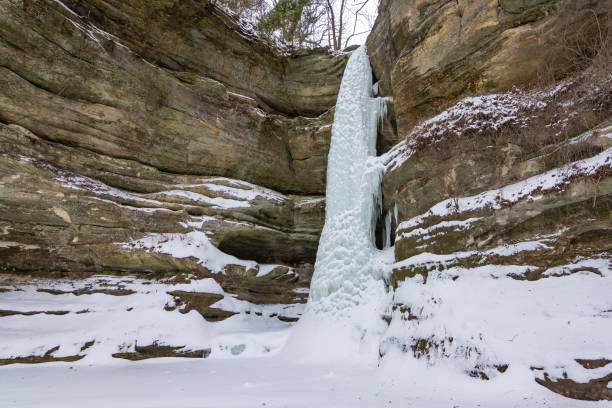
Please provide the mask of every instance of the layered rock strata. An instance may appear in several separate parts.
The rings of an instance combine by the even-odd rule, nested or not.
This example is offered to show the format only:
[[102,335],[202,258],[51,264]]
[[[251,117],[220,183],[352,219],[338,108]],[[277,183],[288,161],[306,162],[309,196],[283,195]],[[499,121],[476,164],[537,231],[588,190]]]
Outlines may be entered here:
[[375,75],[380,81],[381,93],[393,97],[393,110],[396,114],[397,130],[394,137],[392,133],[386,133],[381,145],[385,150],[404,137],[419,122],[437,114],[463,97],[473,94],[507,91],[512,88],[548,83],[587,63],[598,47],[601,30],[605,33],[612,3],[608,0],[593,0],[577,2],[558,0],[517,1],[513,0],[492,1],[488,0],[469,1],[459,0],[424,0],[408,1],[382,0],[376,22],[367,42]]
[[[109,1],[1,0],[0,13],[0,269],[8,276],[45,276],[78,279],[97,273],[126,274],[152,279],[175,277],[179,282],[213,278],[227,295],[252,305],[304,303],[324,217],[325,171],[336,96],[347,57],[322,50],[294,53],[273,48],[255,36],[243,22],[207,2],[188,1],[156,3]],[[206,319],[223,320],[238,312],[210,306],[195,309]],[[198,292],[197,285],[176,299],[211,295]],[[280,317],[294,322],[296,314]]]
[[[606,331],[611,306],[604,293],[609,284],[612,268],[612,236],[610,212],[612,201],[612,97],[609,66],[609,2],[499,2],[425,1],[405,2],[389,0],[381,2],[380,15],[367,44],[382,93],[393,98],[394,132],[383,133],[382,150],[392,147],[383,157],[387,170],[383,180],[384,203],[396,258],[387,282],[394,290],[394,300],[385,317],[390,326],[380,347],[383,356],[397,349],[434,364],[441,359],[457,361],[467,374],[485,380],[504,373],[515,362],[530,365],[539,384],[568,397],[592,400],[609,399],[606,368],[583,367],[575,361],[611,358],[598,337]],[[568,60],[568,53],[598,25],[602,32],[585,60]],[[558,360],[544,362],[537,353],[539,347]],[[571,305],[583,305],[584,313]]]
[[[346,58],[317,51],[285,56],[256,38],[235,19],[206,2],[172,2],[161,7],[110,1],[77,2],[5,0],[1,3],[0,46],[0,139],[2,155],[2,190],[3,266],[6,271],[162,271],[190,269],[182,261],[137,255],[117,245],[153,233],[177,233],[192,230],[206,231],[213,245],[240,258],[295,266],[313,262],[323,218],[325,173],[333,106]],[[192,217],[205,217],[205,224],[190,224]]]

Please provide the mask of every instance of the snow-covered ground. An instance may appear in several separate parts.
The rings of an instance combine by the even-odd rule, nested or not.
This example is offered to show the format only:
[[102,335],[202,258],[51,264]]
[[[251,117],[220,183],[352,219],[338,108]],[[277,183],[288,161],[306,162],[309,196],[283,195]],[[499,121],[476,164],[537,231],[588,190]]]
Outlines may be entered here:
[[[599,352],[606,349],[605,316],[589,317],[589,310],[605,308],[601,296],[592,296],[590,305],[578,305],[574,300],[584,299],[584,284],[600,279],[599,288],[605,292],[609,278],[585,274],[575,274],[568,277],[532,282],[486,279],[481,275],[456,281],[440,280],[436,286],[407,282],[396,292],[396,300],[423,305],[432,325],[445,315],[445,324],[456,332],[471,332],[475,323],[493,326],[481,329],[489,333],[496,330],[504,357],[515,356],[506,372],[487,381],[467,376],[462,365],[451,359],[439,359],[434,366],[425,359],[418,360],[396,348],[387,349],[384,359],[379,360],[377,350],[357,348],[350,338],[339,336],[331,349],[326,341],[330,328],[315,319],[305,319],[293,325],[280,321],[272,315],[279,313],[300,315],[302,305],[253,305],[228,295],[211,278],[177,284],[126,277],[98,276],[79,281],[41,281],[2,287],[12,290],[0,293],[0,309],[21,312],[46,311],[68,313],[0,316],[0,357],[42,355],[55,346],[60,346],[53,356],[85,355],[78,361],[0,366],[0,407],[7,407],[235,407],[413,407],[418,408],[481,407],[608,407],[610,402],[583,402],[561,397],[536,384],[528,362],[556,356],[559,350],[537,356],[547,341],[562,344],[554,339],[560,333],[582,334],[592,340],[587,347]],[[168,292],[174,290],[209,292],[225,296],[213,306],[240,313],[220,322],[208,322],[194,310],[185,314],[171,309],[175,300]],[[133,351],[135,344],[146,345],[154,342],[185,347],[191,350],[212,348],[208,358],[162,358],[140,361],[130,361],[112,357],[111,353]],[[495,295],[496,303],[488,309],[480,307],[484,298],[471,295],[476,287]],[[443,305],[428,302],[432,290],[441,286],[446,288]],[[593,370],[565,367],[574,376],[586,373],[601,375],[606,368]],[[387,335],[391,336],[402,320],[397,316]],[[536,335],[548,327],[555,329],[542,339]],[[495,313],[505,310],[505,319],[491,320]],[[565,331],[567,314],[572,316],[571,331]],[[588,326],[594,319],[599,321],[597,328]],[[542,313],[529,311],[538,304]],[[41,292],[37,289],[50,289],[53,293]],[[94,344],[81,350],[92,339]],[[552,299],[544,308],[544,299]]]
[[[325,326],[306,320],[293,325],[277,320],[273,314],[301,313],[301,305],[253,305],[228,296],[211,278],[176,284],[125,277],[97,276],[79,281],[44,281],[4,287],[12,289],[0,295],[0,309],[21,312],[45,311],[68,313],[0,316],[0,357],[43,355],[52,347],[59,346],[52,356],[85,355],[80,361],[33,364],[16,364],[0,367],[0,407],[173,407],[405,407],[439,408],[458,407],[605,407],[609,402],[590,403],[563,398],[536,384],[533,372],[525,364],[512,364],[507,372],[488,381],[468,377],[454,361],[441,360],[434,366],[392,348],[382,361],[372,350],[352,349],[355,344],[346,339],[346,350],[330,350],[326,343]],[[174,298],[167,293],[172,290],[199,291],[223,295],[223,299],[213,306],[240,313],[220,322],[208,322],[194,310],[186,314],[164,308],[174,306]],[[111,357],[111,353],[133,351],[135,344],[146,345],[154,342],[184,346],[190,350],[212,348],[208,358],[161,358],[142,361],[130,361]],[[512,322],[497,321],[501,334],[519,325],[531,303],[527,302],[513,314],[519,320]],[[426,287],[405,285],[396,296],[419,299],[419,293],[403,293]],[[565,310],[559,310],[558,318],[535,315],[542,321],[556,324]],[[529,350],[529,337],[516,339],[521,348],[513,351]],[[453,294],[466,293],[467,280]],[[471,307],[457,308],[454,313],[469,312]],[[445,306],[453,308],[462,303],[460,299]],[[603,348],[606,340],[600,333],[597,337]],[[457,319],[456,324],[470,319],[464,316]],[[473,319],[484,321],[482,316],[473,315]],[[92,339],[95,343],[82,350]]]
[[563,398],[537,385],[530,377],[528,367],[511,367],[505,375],[487,382],[467,377],[442,367],[426,368],[421,362],[399,358],[402,364],[382,367],[345,363],[296,363],[282,356],[264,358],[204,359],[160,359],[137,362],[117,360],[111,364],[91,365],[84,362],[43,364],[34,367],[20,365],[0,367],[0,407],[85,407],[176,408],[199,407],[230,408],[278,407],[365,408],[390,407],[407,408],[544,407],[567,408],[590,407],[609,407],[609,402],[585,402]]
[[[60,348],[50,354],[54,359],[69,356],[83,356],[79,363],[88,364],[105,364],[114,361],[112,353],[133,352],[136,345],[144,346],[156,343],[172,346],[184,346],[185,350],[210,350],[210,358],[225,358],[240,355],[252,357],[275,353],[285,344],[290,324],[279,320],[277,316],[296,318],[301,315],[304,305],[299,303],[287,305],[257,305],[244,301],[224,292],[220,285],[211,278],[176,284],[170,282],[101,275],[78,281],[36,281],[25,285],[3,286],[10,291],[0,293],[0,359],[34,356],[43,356],[56,346]],[[172,294],[176,290],[217,295],[218,300],[210,306],[237,314],[218,322],[208,322],[195,309],[181,314],[181,306]],[[8,315],[14,312],[27,313]]]

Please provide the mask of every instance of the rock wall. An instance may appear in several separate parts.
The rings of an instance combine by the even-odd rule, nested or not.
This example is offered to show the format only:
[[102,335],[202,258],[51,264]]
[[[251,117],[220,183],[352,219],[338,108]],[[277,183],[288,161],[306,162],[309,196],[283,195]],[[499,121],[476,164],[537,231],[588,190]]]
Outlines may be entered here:
[[[391,214],[395,262],[388,284],[396,291],[386,318],[390,325],[380,350],[383,355],[398,349],[434,363],[438,359],[462,361],[466,374],[483,379],[503,374],[512,363],[530,365],[538,382],[556,392],[578,399],[610,399],[605,375],[601,378],[573,361],[598,352],[596,341],[585,337],[579,318],[573,319],[571,310],[561,317],[572,323],[544,330],[531,341],[524,340],[530,327],[546,327],[553,319],[552,306],[527,296],[553,286],[550,299],[568,292],[567,301],[583,305],[597,298],[592,314],[599,317],[590,334],[609,329],[607,299],[598,288],[607,285],[612,269],[612,127],[612,85],[610,73],[610,1],[565,2],[561,1],[408,1],[382,0],[375,28],[368,39],[368,48],[382,93],[392,98],[394,132],[383,133],[382,147],[387,170],[383,180],[384,210]],[[510,358],[502,346],[511,340],[514,350],[540,350],[558,359],[553,365],[527,353]],[[523,312],[516,320],[501,304],[517,302],[510,310]],[[503,333],[514,326],[522,340]],[[572,374],[592,381],[571,380]],[[601,38],[588,45],[584,38]],[[493,327],[498,318],[508,323]],[[571,352],[569,344],[583,344]],[[599,26],[596,37],[590,30]],[[538,320],[541,313],[551,318]]]
[[259,104],[293,116],[299,115],[316,116],[327,111],[335,102],[340,80],[347,58],[343,56],[335,58],[325,50],[282,51],[270,47],[250,31],[248,26],[205,1],[168,1],[161,5],[113,0],[95,0],[87,1],[69,0],[64,3],[97,27],[119,38],[124,45],[155,65],[174,71],[186,71],[202,75],[221,82],[230,89],[250,97],[256,98]]
[[[299,57],[280,56],[241,32],[240,27],[221,20],[221,12],[205,3],[180,2],[171,10],[173,18],[150,16],[145,23],[151,32],[164,32],[163,38],[141,34],[129,21],[139,22],[143,17],[128,7],[121,17],[130,20],[113,25],[114,8],[104,2],[78,3],[89,17],[80,17],[61,3],[52,1],[7,1],[2,1],[2,92],[0,120],[21,125],[47,140],[80,147],[114,157],[132,160],[172,173],[227,176],[287,192],[318,194],[324,193],[325,165],[327,148],[331,115],[325,113],[333,105],[346,58],[313,53]],[[269,114],[269,106],[263,99],[293,114],[325,115],[317,121]],[[161,55],[167,48],[179,53],[182,64],[172,64]],[[147,44],[130,42],[130,34]],[[198,13],[190,19],[181,12]],[[126,39],[114,35],[120,35],[126,33]]]
[[[559,0],[518,1],[512,0],[481,0],[475,1],[453,0],[421,0],[407,1],[381,0],[379,15],[367,43],[375,74],[380,80],[381,92],[393,97],[393,109],[396,115],[397,131],[394,140],[384,141],[385,150],[404,137],[419,122],[436,114],[467,95],[505,91],[513,88],[545,83],[563,77],[569,69],[576,68],[571,62],[572,54],[585,42],[576,38],[586,26],[596,30],[592,12],[603,15],[612,5],[609,0],[572,2]],[[590,31],[587,36],[598,36],[597,31]]]
[[[308,285],[324,215],[325,174],[334,103],[347,57],[322,50],[292,54],[269,47],[238,20],[207,2],[183,1],[156,3],[109,1],[0,0],[0,269],[4,272],[75,277],[95,273],[214,276],[226,291],[260,303],[293,303],[292,287]],[[203,250],[184,255],[162,245],[177,238]],[[225,267],[206,263],[215,246],[225,253]],[[275,269],[258,263],[287,265]],[[142,244],[142,240],[157,240],[154,246]]]

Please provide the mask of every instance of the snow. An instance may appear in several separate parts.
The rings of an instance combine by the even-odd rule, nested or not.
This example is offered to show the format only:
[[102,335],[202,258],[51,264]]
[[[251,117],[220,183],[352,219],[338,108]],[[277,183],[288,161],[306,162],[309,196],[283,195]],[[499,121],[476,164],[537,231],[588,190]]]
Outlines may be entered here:
[[612,148],[609,148],[592,157],[571,163],[566,165],[498,189],[486,191],[474,196],[448,199],[438,203],[429,209],[427,213],[417,216],[403,222],[398,226],[398,230],[406,230],[417,226],[425,222],[429,217],[436,216],[443,217],[486,208],[499,209],[505,206],[525,199],[536,200],[543,199],[543,195],[535,195],[541,192],[554,189],[562,190],[574,177],[592,176],[602,169],[608,169],[612,167]]
[[529,117],[521,113],[527,110],[546,107],[546,103],[542,99],[518,92],[513,92],[502,94],[495,94],[467,97],[452,107],[436,116],[419,124],[413,132],[423,138],[434,139],[439,137],[449,129],[459,129],[463,132],[471,130],[481,133],[488,128],[498,130],[503,126],[510,123],[522,125],[526,123]]
[[480,381],[441,367],[428,367],[418,360],[388,360],[381,367],[353,364],[349,362],[320,364],[292,362],[283,358],[251,358],[240,357],[228,359],[159,359],[136,362],[119,361],[111,365],[90,365],[79,363],[65,363],[43,364],[36,367],[18,365],[0,368],[0,381],[3,391],[0,395],[0,406],[19,408],[35,407],[58,408],[82,407],[101,408],[111,407],[150,408],[174,407],[179,408],[251,408],[255,407],[278,408],[306,408],[317,407],[350,408],[447,408],[451,407],[540,408],[548,407],[563,408],[597,408],[609,406],[609,401],[589,402],[567,399],[547,391],[532,380],[529,368],[524,366],[510,367],[504,375],[487,382]]
[[[604,311],[612,309],[612,300],[608,295],[612,289],[610,274],[602,276],[592,273],[578,273],[559,278],[541,279],[533,282],[516,280],[499,273],[501,266],[488,265],[473,269],[455,267],[443,272],[430,271],[425,285],[421,276],[407,279],[400,283],[394,295],[394,302],[410,308],[413,320],[402,319],[400,309],[394,311],[390,327],[385,334],[384,349],[395,348],[398,342],[412,344],[419,338],[444,343],[444,350],[430,351],[429,358],[432,364],[443,358],[451,358],[454,365],[468,371],[476,365],[484,367],[500,364],[553,367],[570,363],[576,358],[599,358],[612,355],[612,346],[608,340],[612,324]],[[448,279],[449,275],[460,276],[455,280]],[[608,259],[604,267],[610,269]]]
[[169,196],[180,197],[200,203],[210,205],[214,208],[219,209],[227,209],[245,207],[250,207],[249,201],[241,201],[223,198],[224,197],[210,197],[190,191],[180,190],[172,190],[168,191],[157,192],[156,194]]
[[97,194],[104,195],[130,201],[138,202],[143,204],[147,204],[149,207],[160,206],[164,204],[163,202],[142,197],[142,195],[118,189],[107,185],[101,182],[88,177],[82,176],[55,168],[52,166],[45,164],[44,165],[59,175],[55,179],[69,188],[84,191],[89,191]]
[[40,247],[36,245],[25,244],[17,242],[11,241],[0,241],[0,248],[5,248],[18,247],[22,250],[24,250],[39,249]]
[[[261,277],[265,276],[271,272],[273,270],[279,266],[280,265],[268,264],[260,264],[259,267],[259,271],[256,276],[257,277]],[[287,273],[290,275],[296,275],[296,274],[290,267]]]
[[591,380],[595,379],[599,379],[604,377],[611,373],[612,367],[608,366],[586,370],[578,363],[572,360],[568,365],[561,367],[557,367],[547,370],[548,376],[555,379],[564,378],[565,375],[576,382],[587,383]]
[[[525,241],[512,244],[506,244],[484,251],[467,251],[457,252],[450,254],[435,254],[426,252],[415,255],[393,264],[394,268],[410,267],[413,266],[436,265],[440,264],[445,265],[452,265],[457,261],[462,259],[471,258],[477,256],[484,262],[488,256],[504,256],[508,257],[521,252],[534,251],[542,249],[553,249],[546,245],[546,241]],[[533,268],[529,266],[520,266],[526,270]]]
[[201,230],[203,227],[205,223],[218,220],[217,219],[217,218],[209,216],[191,216],[189,221],[187,221],[179,223],[179,224],[185,228],[191,228]]
[[[455,231],[461,231],[467,229],[475,222],[482,219],[481,217],[474,217],[464,220],[459,220],[443,221],[427,228],[416,228],[408,232],[398,233],[396,239],[399,240],[415,236],[431,234],[431,233],[441,229],[447,228],[451,228]],[[402,227],[401,223],[398,227],[398,231],[400,226],[403,228],[408,224],[404,224]]]
[[[0,295],[0,309],[25,311],[42,310],[66,310],[69,314],[0,317],[0,357],[40,354],[59,344],[55,357],[79,354],[85,342],[96,340],[81,361],[0,367],[0,407],[104,407],[111,406],[148,407],[329,407],[408,407],[446,408],[450,406],[541,407],[605,407],[609,402],[588,402],[565,399],[546,390],[533,382],[534,372],[529,369],[534,362],[549,367],[551,376],[561,376],[564,371],[579,381],[604,376],[610,369],[585,370],[572,362],[574,357],[593,358],[610,355],[608,317],[602,310],[611,310],[611,281],[592,274],[525,282],[507,278],[489,279],[484,271],[452,281],[431,275],[427,286],[415,278],[400,285],[394,300],[413,307],[413,312],[427,318],[409,330],[399,325],[408,323],[396,317],[385,335],[454,335],[457,344],[463,340],[484,347],[478,361],[511,362],[507,372],[486,382],[466,376],[460,363],[434,356],[438,361],[417,360],[393,347],[383,348],[386,357],[377,362],[378,343],[366,344],[350,336],[339,342],[327,343],[328,336],[339,334],[335,328],[313,322],[309,332],[267,316],[296,306],[286,305],[252,305],[227,295],[212,278],[176,284],[125,277],[97,276],[81,281],[51,281],[19,286],[20,291],[5,292]],[[163,311],[165,304],[173,305],[172,290],[201,291],[226,296],[213,306],[235,311],[251,311],[250,316],[243,313],[218,323],[207,323],[197,312]],[[212,348],[208,359],[158,359],[134,362],[111,358],[109,353],[133,350],[134,344],[147,345],[154,341],[194,349]],[[122,288],[136,292],[128,296],[52,294],[35,291],[42,286],[68,291],[83,288]],[[306,353],[287,337],[299,333],[317,354]],[[483,340],[472,338],[471,333],[484,333]],[[355,330],[342,332],[355,336]],[[256,318],[255,311],[264,315]]]
[[[553,107],[556,113],[547,127],[557,129],[557,136],[565,129],[569,120],[579,114],[584,107],[580,104],[597,95],[598,91],[580,84],[578,80],[568,80],[546,90],[529,93],[518,89],[505,93],[466,97],[448,109],[414,127],[401,142],[380,157],[387,173],[396,170],[414,154],[423,145],[432,146],[452,136],[461,137],[477,134],[496,132],[506,126],[524,127],[543,113],[545,109]],[[575,138],[573,143],[586,139],[596,133],[606,133],[610,137],[610,126],[605,128],[587,132]],[[584,94],[578,99],[569,90],[573,87]]]
[[[100,29],[88,21],[85,26],[65,16],[64,16],[73,26],[82,32],[88,37],[92,40],[100,47],[102,51],[106,52],[104,47],[96,35],[98,35],[108,40],[112,41],[116,44],[128,50],[128,47],[121,43],[118,38],[105,31]],[[71,9],[65,5],[62,1],[58,0],[52,0],[59,5],[70,14],[73,18],[82,19],[82,17],[78,15]]]
[[[126,277],[106,276],[100,275],[80,281],[45,281],[19,286],[20,290],[5,292],[0,297],[0,310],[29,311],[66,311],[70,313],[61,315],[38,314],[29,316],[15,315],[0,318],[0,358],[36,355],[42,355],[54,346],[60,346],[53,356],[85,355],[82,360],[72,363],[86,365],[123,364],[110,355],[119,352],[133,351],[135,344],[148,345],[155,342],[175,346],[184,346],[188,350],[211,349],[210,359],[235,357],[230,348],[243,345],[243,355],[253,357],[278,352],[286,340],[290,324],[282,322],[270,315],[280,314],[290,317],[299,317],[305,305],[254,305],[226,294],[216,281],[210,278],[177,284]],[[212,323],[205,320],[195,310],[182,315],[178,310],[170,311],[164,309],[165,305],[174,306],[174,298],[167,293],[176,290],[222,294],[224,298],[212,306],[240,313],[220,322]],[[122,296],[100,293],[77,295],[70,293],[56,295],[37,291],[41,288],[69,291],[80,289],[122,289],[135,292]],[[81,346],[92,340],[96,340],[92,346],[81,352]]]
[[602,254],[592,257],[578,257],[569,264],[550,268],[543,274],[546,276],[560,276],[569,275],[580,271],[584,271],[591,274],[593,270],[597,270],[602,277],[612,277],[612,258],[606,258],[606,254]]
[[396,169],[404,162],[411,157],[414,151],[420,143],[426,143],[432,145],[444,139],[448,133],[462,135],[471,132],[481,133],[492,130],[496,131],[507,125],[522,126],[526,125],[531,117],[526,112],[544,109],[547,105],[546,99],[554,95],[528,94],[518,91],[508,93],[484,95],[464,98],[452,107],[414,127],[406,139],[396,145],[388,152],[380,157],[386,167],[386,171],[392,171]]
[[222,192],[237,199],[242,200],[251,201],[259,197],[269,200],[280,202],[288,200],[287,197],[275,191],[240,180],[231,179],[223,177],[212,177],[210,178],[200,179],[205,183],[195,184],[180,184],[176,187],[186,188],[197,187],[203,187],[212,191]]
[[[381,367],[395,366],[399,372],[419,364],[421,374],[426,378],[464,376],[476,369],[483,372],[491,379],[488,383],[518,382],[513,386],[523,390],[531,386],[524,381],[547,374],[551,379],[562,378],[565,372],[573,381],[584,382],[610,374],[610,366],[588,371],[575,362],[575,358],[596,359],[612,355],[612,344],[608,341],[612,328],[611,318],[612,258],[606,253],[579,256],[563,265],[550,266],[537,281],[515,279],[541,267],[516,263],[516,254],[554,250],[552,243],[559,233],[533,236],[531,240],[512,242],[484,251],[466,251],[447,254],[422,253],[392,264],[385,275],[389,278],[395,270],[410,270],[423,272],[399,282],[387,313],[390,324],[380,343]],[[404,221],[396,227],[396,241],[412,238],[422,242],[451,231],[469,230],[480,218],[468,218],[472,212],[484,209],[497,210],[524,200],[533,201],[542,199],[547,191],[563,191],[578,178],[591,177],[612,167],[612,147],[594,156],[559,167],[516,183],[468,197],[458,197],[437,203],[425,213]],[[516,93],[467,98],[448,110],[416,127],[407,138],[379,158],[387,172],[395,170],[412,156],[421,143],[434,144],[451,134],[460,136],[465,133],[499,129],[505,125],[522,126],[553,98],[566,91],[568,84],[562,84],[553,90],[529,95]],[[572,144],[594,137],[609,137],[610,126],[604,126],[566,141]],[[501,375],[494,366],[509,364],[508,371]],[[503,257],[503,265],[487,263],[499,256]],[[531,371],[532,366],[543,367],[541,371]],[[460,393],[469,389],[464,383]],[[428,245],[420,245],[420,250],[426,250]],[[464,266],[468,257],[470,267]],[[435,225],[426,225],[432,219]],[[517,375],[522,371],[522,381]]]
[[98,197],[92,196],[88,196],[87,198],[106,203],[114,205],[118,207],[127,209],[131,211],[136,211],[148,213],[156,212],[160,211],[164,212],[168,212],[173,211],[165,208],[147,207],[138,207],[127,205],[121,204],[111,200],[103,199]]
[[209,240],[205,233],[201,231],[193,231],[186,233],[155,233],[149,234],[141,239],[125,243],[117,244],[125,248],[135,250],[143,249],[148,251],[166,254],[170,255],[175,258],[182,258],[193,257],[199,260],[199,264],[203,265],[214,273],[224,273],[224,267],[229,264],[240,265],[244,266],[247,270],[257,267],[257,263],[253,261],[245,261],[224,253],[215,247]]
[[317,198],[313,198],[301,200],[297,203],[300,205],[316,204],[318,203],[325,202],[325,197],[315,197]]
[[[4,287],[0,294],[0,310],[68,312],[64,314],[15,315],[0,317],[0,359],[44,354],[58,345],[53,357],[83,355],[81,361],[0,367],[0,406],[27,407],[113,406],[146,407],[428,407],[605,407],[610,403],[569,400],[548,391],[533,381],[545,371],[534,371],[529,367],[542,366],[552,379],[568,374],[573,380],[585,382],[608,374],[611,366],[586,371],[574,359],[611,357],[612,259],[608,253],[576,257],[566,264],[550,267],[537,282],[511,278],[538,268],[532,265],[486,264],[488,256],[511,258],[519,253],[553,249],[550,244],[554,234],[506,244],[487,250],[444,254],[422,253],[396,263],[390,235],[393,220],[398,223],[397,205],[385,214],[385,249],[375,250],[372,231],[380,209],[380,181],[383,171],[392,171],[411,155],[416,142],[403,141],[382,158],[374,158],[376,129],[385,101],[373,98],[372,76],[364,46],[352,54],[344,76],[333,123],[326,197],[297,200],[297,205],[326,202],[326,218],[311,289],[297,288],[295,295],[310,293],[309,304],[252,304],[229,294],[211,277],[178,284],[169,281],[99,275],[79,281],[53,280]],[[429,216],[450,216],[485,208],[498,209],[521,200],[539,200],[541,191],[564,188],[574,177],[588,176],[611,166],[612,148],[597,155],[498,189],[438,203],[426,213],[399,224],[396,240],[414,237],[425,240],[450,230],[462,232],[481,218],[441,221],[423,228]],[[519,126],[525,122],[524,110],[545,108],[546,100],[566,90],[563,84],[545,94],[533,96],[516,93],[469,98],[416,128],[416,133],[435,144],[450,122],[452,131],[478,131],[487,126],[495,130],[510,123]],[[209,216],[193,216],[181,223],[188,233],[152,233],[138,240],[117,244],[131,250],[143,250],[179,258],[192,257],[214,273],[223,274],[226,265],[234,264],[257,270],[256,278],[263,278],[278,266],[238,259],[215,248],[203,227],[220,219]],[[223,209],[246,207],[259,198],[281,203],[290,199],[276,192],[241,181],[217,177],[200,179],[199,183],[170,185],[155,196],[179,197]],[[146,206],[133,207],[98,197],[90,198],[141,211],[160,211],[164,202],[55,169],[58,181],[71,188]],[[204,292],[223,296],[212,307],[238,313],[222,322],[210,323],[194,310],[182,315],[169,292],[176,290]],[[155,343],[193,350],[212,349],[207,359],[162,359],[134,362],[111,358],[112,353],[133,351],[135,346]],[[427,280],[421,274],[398,283],[397,289],[388,291],[384,283],[394,269],[426,266]],[[84,294],[39,292],[40,287],[70,292],[79,289],[132,291],[122,296],[103,293]],[[422,339],[436,346],[416,360],[410,347]],[[465,374],[477,367],[488,373],[490,382],[472,378]],[[0,248],[28,247],[13,241],[0,241]],[[276,315],[302,319],[294,325],[278,320]],[[476,257],[475,266],[465,268],[459,260]],[[502,376],[492,367],[501,364],[510,365]],[[389,327],[380,317],[384,312],[392,317]],[[474,112],[484,119],[479,122],[470,120]],[[84,345],[93,340],[93,345],[82,351]]]
[[395,145],[387,152],[379,156],[379,160],[384,164],[385,168],[385,173],[388,173],[399,168],[405,162],[412,157],[414,152],[409,146],[407,139],[404,139]]
[[[470,258],[475,262],[485,263],[490,256],[511,257],[522,252],[533,252],[541,250],[553,250],[554,248],[548,245],[556,234],[552,234],[537,240],[522,241],[504,244],[484,251],[464,251],[447,254],[437,254],[426,252],[421,253],[394,263],[388,268],[388,272],[394,268],[405,268],[419,266],[428,266],[430,270],[435,270],[440,265],[447,267],[454,265],[460,260]],[[599,270],[601,275],[608,275],[612,264],[601,254],[597,257],[585,258],[577,258],[572,264],[552,267],[545,272],[543,276],[554,276],[567,275],[583,268],[591,267]],[[533,269],[538,269],[534,266],[524,265],[494,265],[494,271],[487,270],[488,275],[505,275],[510,273],[518,275]],[[452,276],[453,269],[446,269],[446,276]],[[390,261],[385,263],[389,265]]]
[[256,100],[251,97],[237,93],[228,91],[227,93],[232,96],[251,102],[256,102],[254,101]]

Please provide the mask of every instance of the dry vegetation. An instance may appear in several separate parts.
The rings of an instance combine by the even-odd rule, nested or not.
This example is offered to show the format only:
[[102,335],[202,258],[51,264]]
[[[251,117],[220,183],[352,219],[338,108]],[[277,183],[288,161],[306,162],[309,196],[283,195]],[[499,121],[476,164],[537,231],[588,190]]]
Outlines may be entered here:
[[407,136],[408,146],[414,152],[430,149],[441,152],[478,151],[485,146],[503,147],[511,143],[520,147],[522,161],[537,157],[543,157],[547,170],[599,153],[585,144],[568,144],[568,140],[575,137],[607,120],[612,112],[612,9],[603,8],[599,10],[587,9],[578,2],[566,2],[562,7],[567,8],[559,13],[566,17],[554,42],[547,45],[550,63],[538,75],[537,81],[525,90],[514,89],[508,93],[469,98],[464,99],[437,117],[431,119],[414,128]]

